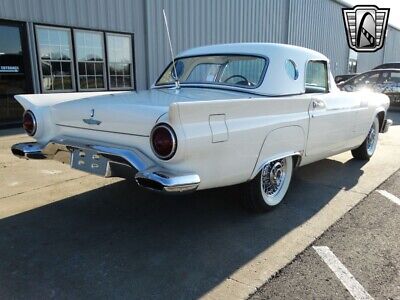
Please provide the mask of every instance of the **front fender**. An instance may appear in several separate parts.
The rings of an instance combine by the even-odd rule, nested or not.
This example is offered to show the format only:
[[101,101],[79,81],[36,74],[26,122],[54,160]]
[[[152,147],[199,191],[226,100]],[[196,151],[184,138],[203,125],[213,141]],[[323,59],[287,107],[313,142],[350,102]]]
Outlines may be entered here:
[[250,179],[253,179],[259,172],[264,164],[270,161],[293,155],[302,156],[304,152],[305,146],[305,134],[303,128],[299,126],[288,126],[275,129],[268,134],[265,139],[257,160],[257,162],[255,165]]

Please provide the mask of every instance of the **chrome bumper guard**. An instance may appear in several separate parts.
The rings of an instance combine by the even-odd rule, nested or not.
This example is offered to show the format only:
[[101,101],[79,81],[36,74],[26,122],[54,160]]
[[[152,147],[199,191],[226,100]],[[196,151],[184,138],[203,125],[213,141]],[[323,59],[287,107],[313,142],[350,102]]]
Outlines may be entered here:
[[386,121],[385,119],[381,129],[381,133],[386,133],[389,129],[389,128],[393,123],[394,122],[390,119],[386,119]]
[[[111,146],[104,146],[86,143],[64,138],[50,141],[48,144],[44,145],[37,143],[22,143],[13,145],[11,149],[12,153],[19,158],[34,159],[51,159],[70,164],[72,163],[72,153],[77,150],[82,152],[87,151],[93,152],[102,157],[106,158],[107,165],[104,177],[118,177],[130,179],[135,179],[139,186],[152,190],[173,193],[188,192],[196,190],[200,183],[200,178],[197,174],[185,173],[179,173],[165,169],[156,165],[152,160],[138,150],[134,149],[127,149]],[[95,173],[89,166],[79,169],[90,173]]]

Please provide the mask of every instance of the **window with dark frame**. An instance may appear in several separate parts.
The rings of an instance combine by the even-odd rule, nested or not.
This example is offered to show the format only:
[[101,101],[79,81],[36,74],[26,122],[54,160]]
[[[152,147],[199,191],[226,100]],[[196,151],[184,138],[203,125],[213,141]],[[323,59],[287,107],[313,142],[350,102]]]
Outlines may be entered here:
[[43,26],[36,26],[36,30],[40,67],[40,73],[42,88],[43,92],[53,92],[74,91],[74,70],[72,54],[71,30],[67,28],[59,28]]
[[131,36],[129,35],[110,33],[106,33],[107,53],[108,65],[109,77],[110,89],[116,90],[121,89],[128,89],[133,87],[133,70],[132,47],[132,43]]
[[106,90],[105,61],[104,40],[103,33],[101,32],[82,30],[74,30],[74,37],[78,76],[78,80],[79,90]]
[[73,29],[65,27],[42,25],[35,25],[41,86],[43,93],[83,91],[120,90],[129,90],[134,89],[134,68],[132,42],[132,35],[128,34],[105,32],[87,29]]
[[306,74],[305,85],[305,89],[306,93],[327,93],[329,89],[328,84],[328,70],[326,61],[310,61],[307,63]]

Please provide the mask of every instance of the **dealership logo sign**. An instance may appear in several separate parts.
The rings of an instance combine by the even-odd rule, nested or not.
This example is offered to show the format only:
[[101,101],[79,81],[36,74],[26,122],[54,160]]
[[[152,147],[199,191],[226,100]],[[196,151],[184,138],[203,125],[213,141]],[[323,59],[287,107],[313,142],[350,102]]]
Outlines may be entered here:
[[390,8],[379,8],[373,5],[358,5],[351,9],[343,8],[342,10],[347,36],[347,40],[350,48],[358,52],[375,52],[383,47],[386,33]]

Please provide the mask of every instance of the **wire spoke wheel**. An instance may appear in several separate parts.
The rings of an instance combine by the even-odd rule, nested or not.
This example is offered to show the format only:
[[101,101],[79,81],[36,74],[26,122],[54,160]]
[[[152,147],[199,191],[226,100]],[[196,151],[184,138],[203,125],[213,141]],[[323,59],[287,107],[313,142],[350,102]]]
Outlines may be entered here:
[[372,155],[374,152],[376,147],[377,139],[377,130],[376,132],[375,124],[374,123],[371,127],[367,137],[367,151],[369,155]]
[[368,161],[373,155],[376,149],[378,141],[379,135],[379,130],[380,126],[378,116],[376,116],[371,126],[365,139],[362,144],[358,147],[354,149],[350,150],[354,158],[360,160],[366,160]]
[[290,181],[292,173],[292,161],[293,161],[291,157],[288,157],[280,159],[267,163],[262,169],[260,175],[260,180],[261,194],[262,198],[266,205],[270,206],[274,206],[280,203],[284,197],[287,191]]
[[286,164],[284,159],[281,159],[268,164],[262,169],[261,178],[262,189],[266,195],[270,196],[274,196],[279,192],[282,187],[286,174]]

